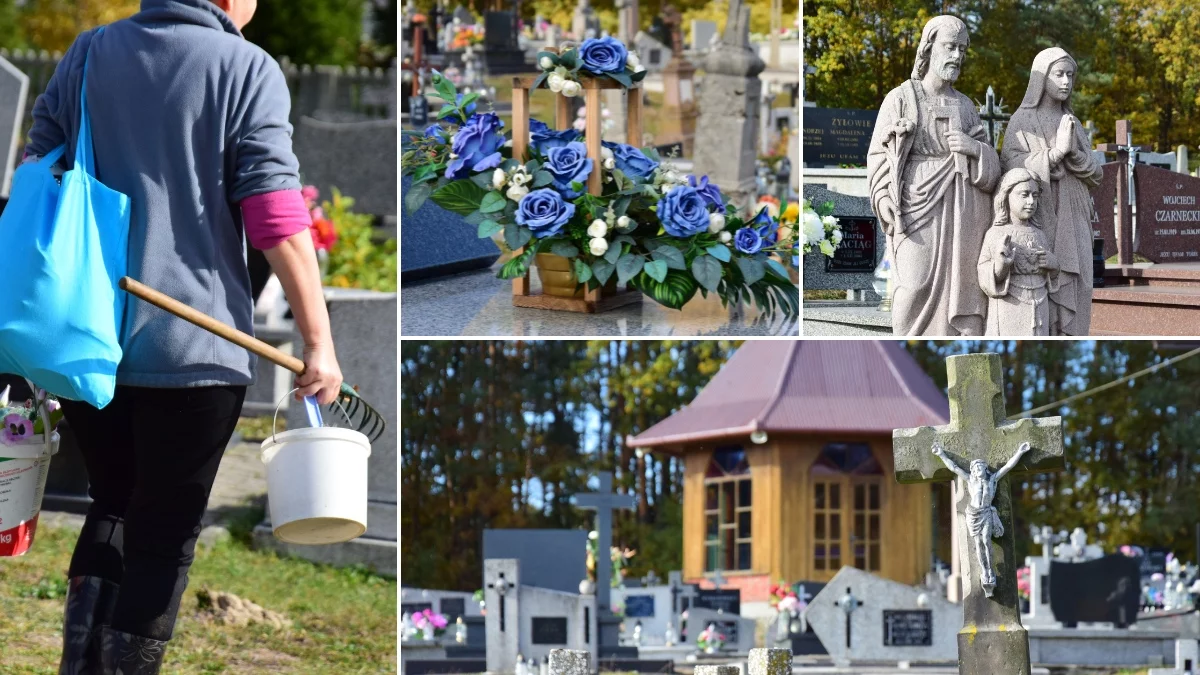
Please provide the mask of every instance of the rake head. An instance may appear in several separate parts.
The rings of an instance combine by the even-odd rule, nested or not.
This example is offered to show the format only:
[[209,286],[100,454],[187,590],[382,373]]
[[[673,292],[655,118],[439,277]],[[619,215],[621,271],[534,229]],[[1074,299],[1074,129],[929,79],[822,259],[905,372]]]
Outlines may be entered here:
[[358,431],[365,434],[373,444],[381,436],[386,429],[386,422],[382,415],[365,401],[353,387],[343,383],[337,401],[344,411],[348,419],[348,423]]

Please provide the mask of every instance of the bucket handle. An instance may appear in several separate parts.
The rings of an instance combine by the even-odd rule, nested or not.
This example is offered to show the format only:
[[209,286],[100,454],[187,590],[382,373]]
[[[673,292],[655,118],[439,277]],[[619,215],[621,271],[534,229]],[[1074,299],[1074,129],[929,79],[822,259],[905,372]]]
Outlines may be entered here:
[[[294,388],[282,397],[278,402],[274,412],[271,437],[273,442],[275,442],[278,415],[283,403],[288,397],[297,392],[300,388]],[[335,399],[337,406],[342,412],[348,423],[352,424],[351,418],[340,401]]]

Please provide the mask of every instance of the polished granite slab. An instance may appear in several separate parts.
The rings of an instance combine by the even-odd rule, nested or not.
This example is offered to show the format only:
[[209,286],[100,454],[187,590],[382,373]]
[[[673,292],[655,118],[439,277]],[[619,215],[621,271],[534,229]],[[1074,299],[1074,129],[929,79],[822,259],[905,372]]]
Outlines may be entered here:
[[[607,336],[798,336],[798,320],[777,317],[767,322],[754,307],[722,307],[720,300],[714,293],[703,299],[699,294],[681,310],[667,309],[651,300],[595,314],[512,307],[511,282],[496,278],[497,267],[435,279],[401,284],[401,333],[403,337],[456,336],[507,336],[550,337]],[[534,292],[541,291],[536,273],[530,276]]]

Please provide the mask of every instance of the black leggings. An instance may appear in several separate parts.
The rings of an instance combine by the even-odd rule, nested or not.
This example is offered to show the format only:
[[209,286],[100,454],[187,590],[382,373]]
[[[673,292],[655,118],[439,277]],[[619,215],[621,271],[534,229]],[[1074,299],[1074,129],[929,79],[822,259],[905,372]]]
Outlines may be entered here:
[[101,411],[85,403],[63,401],[63,411],[77,439],[88,472],[91,504],[70,565],[69,577],[97,576],[121,585],[111,625],[115,630],[160,641],[171,638],[209,496],[223,452],[233,432],[245,398],[246,386],[234,386],[178,389],[153,389],[118,386],[113,401]]

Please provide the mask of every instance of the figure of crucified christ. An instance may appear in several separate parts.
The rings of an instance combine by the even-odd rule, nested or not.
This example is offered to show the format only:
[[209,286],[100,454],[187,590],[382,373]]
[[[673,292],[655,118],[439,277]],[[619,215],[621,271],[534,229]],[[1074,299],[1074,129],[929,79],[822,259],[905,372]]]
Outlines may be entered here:
[[970,474],[945,455],[941,443],[935,443],[931,451],[952,471],[962,479],[967,488],[970,498],[966,513],[968,531],[974,543],[981,570],[981,585],[987,597],[991,597],[996,583],[996,578],[992,562],[990,539],[1003,537],[1004,528],[996,508],[992,505],[998,482],[1014,468],[1024,453],[1030,450],[1030,444],[1026,442],[1019,446],[1015,455],[1003,466],[993,473],[989,473],[985,460],[976,459],[970,462]]

